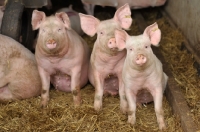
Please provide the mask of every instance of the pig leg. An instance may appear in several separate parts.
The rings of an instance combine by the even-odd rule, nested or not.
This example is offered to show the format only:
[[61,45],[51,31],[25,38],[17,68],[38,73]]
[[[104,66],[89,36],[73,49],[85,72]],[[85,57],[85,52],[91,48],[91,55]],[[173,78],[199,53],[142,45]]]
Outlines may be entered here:
[[[81,73],[81,71],[76,69],[73,71],[72,70],[71,81],[71,91],[73,95],[73,99],[75,107],[76,106],[80,106],[81,102],[80,87]],[[80,67],[79,69],[81,69]]]
[[0,78],[0,100],[9,100],[13,99],[13,96],[8,86],[9,81],[8,81],[7,77],[4,77]]
[[94,104],[94,108],[97,112],[98,111],[102,108],[102,102],[103,92],[104,80],[102,76],[101,77],[97,71],[94,71],[95,86],[95,91]]
[[14,99],[13,95],[8,86],[7,84],[6,86],[2,87],[0,87],[0,99],[3,103],[5,99],[5,101],[6,101]]
[[125,89],[124,84],[121,77],[123,75],[120,75],[119,80],[119,89],[120,103],[120,108],[123,114],[124,112],[124,115],[127,111],[128,105],[125,94]]
[[42,84],[41,99],[41,107],[43,107],[43,108],[47,106],[49,99],[49,94],[50,80],[50,76],[44,69],[39,66],[38,65],[38,69],[40,76]]
[[128,104],[128,121],[126,121],[132,125],[134,125],[136,121],[136,115],[135,117],[136,109],[136,93],[133,93],[136,91],[131,91],[131,87],[129,87],[125,86],[126,89],[125,90],[126,97]]
[[164,114],[162,106],[162,100],[163,96],[162,87],[157,87],[159,88],[155,89],[154,94],[152,94],[154,99],[154,103],[155,111],[157,119],[158,125],[159,125],[159,129],[162,130],[166,128],[164,120]]

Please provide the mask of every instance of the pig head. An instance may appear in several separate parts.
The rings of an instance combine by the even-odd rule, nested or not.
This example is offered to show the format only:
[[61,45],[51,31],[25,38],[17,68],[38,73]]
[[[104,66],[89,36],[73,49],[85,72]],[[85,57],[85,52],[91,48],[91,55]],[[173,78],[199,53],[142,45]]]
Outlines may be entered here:
[[[160,129],[164,129],[165,127],[162,104],[163,93],[165,89],[167,82],[168,78],[166,74],[164,73],[162,68],[162,64],[154,54],[151,48],[151,45],[158,46],[161,38],[161,32],[156,22],[146,28],[142,35],[134,36],[130,36],[123,30],[116,30],[115,33],[116,40],[116,44],[119,50],[126,48],[127,54],[122,72],[122,76],[125,87],[126,98],[127,98],[129,108],[128,109],[129,113],[128,118],[128,122],[135,125],[135,120],[136,102],[145,103],[149,102],[153,99],[155,107],[156,117],[157,115],[157,120]],[[153,98],[147,96],[147,91],[151,94]]]
[[80,93],[80,89],[87,83],[88,79],[87,74],[88,70],[89,58],[90,54],[89,53],[89,48],[85,41],[72,29],[68,15],[64,12],[56,13],[55,16],[46,17],[45,13],[40,11],[34,10],[32,16],[32,26],[34,30],[39,29],[39,33],[37,41],[35,55],[37,62],[39,71],[42,81],[42,88],[43,90],[41,94],[42,99],[41,104],[42,106],[46,106],[49,99],[49,92],[50,80],[56,89],[67,92],[71,91],[73,93],[74,105],[80,105],[81,100]]
[[95,110],[99,111],[101,109],[102,105],[102,99],[103,93],[108,93],[114,95],[118,94],[118,90],[119,90],[120,98],[122,99],[120,105],[125,105],[125,103],[123,91],[123,87],[121,81],[121,75],[123,63],[125,58],[126,52],[125,50],[121,51],[118,51],[115,46],[115,42],[114,31],[117,29],[122,29],[120,28],[128,29],[131,25],[132,23],[131,12],[128,4],[125,4],[125,5],[118,9],[112,19],[101,21],[94,17],[90,15],[85,15],[80,13],[81,25],[82,28],[85,33],[90,36],[95,36],[93,35],[97,34],[97,38],[94,44],[94,45],[90,60],[89,73],[89,80],[90,82],[95,88],[94,106]]

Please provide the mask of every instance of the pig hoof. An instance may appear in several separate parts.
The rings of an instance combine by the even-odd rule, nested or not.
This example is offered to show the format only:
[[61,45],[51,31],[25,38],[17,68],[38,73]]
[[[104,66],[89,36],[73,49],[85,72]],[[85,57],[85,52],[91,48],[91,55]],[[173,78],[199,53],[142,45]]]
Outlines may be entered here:
[[126,114],[127,112],[127,108],[123,108],[121,107],[120,109],[123,114]]
[[128,120],[127,122],[133,126],[135,124],[135,120],[137,120],[133,117],[130,117],[129,115]]
[[100,112],[102,108],[101,107],[95,108],[97,107],[94,107],[95,111]]
[[166,127],[165,123],[160,123],[159,126],[160,131],[161,130],[165,130],[166,128]]
[[100,104],[96,105],[94,105],[94,107],[95,111],[99,112],[102,108],[102,105]]
[[42,104],[39,106],[43,109],[47,107],[47,105],[43,104]]
[[42,108],[46,108],[48,103],[45,101],[41,101],[40,107]]
[[74,105],[75,107],[79,107],[80,106],[82,101],[81,98],[75,98],[74,101]]
[[75,107],[79,107],[81,105],[81,101],[79,102],[75,102],[74,105]]

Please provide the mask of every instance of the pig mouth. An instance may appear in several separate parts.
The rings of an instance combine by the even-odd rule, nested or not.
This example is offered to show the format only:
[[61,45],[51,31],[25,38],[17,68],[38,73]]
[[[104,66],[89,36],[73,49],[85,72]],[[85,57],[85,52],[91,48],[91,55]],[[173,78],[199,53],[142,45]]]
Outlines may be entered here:
[[46,44],[47,48],[52,49],[56,48],[57,44],[58,43],[48,43]]
[[49,39],[46,43],[47,48],[52,49],[56,48],[57,44],[55,40],[56,39]]

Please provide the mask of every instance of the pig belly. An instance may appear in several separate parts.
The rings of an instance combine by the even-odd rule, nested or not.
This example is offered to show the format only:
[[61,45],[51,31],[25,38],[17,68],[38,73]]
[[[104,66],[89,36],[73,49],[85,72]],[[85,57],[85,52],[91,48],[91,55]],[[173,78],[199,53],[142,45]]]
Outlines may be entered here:
[[67,75],[55,75],[51,77],[51,81],[52,85],[56,88],[55,89],[66,92],[71,92],[71,77]]
[[149,91],[145,89],[141,89],[143,90],[139,90],[137,94],[136,101],[137,103],[141,104],[145,103],[149,103],[153,101],[153,97]]
[[119,84],[118,77],[114,76],[109,76],[109,77],[105,79],[104,84],[104,94],[117,95],[119,90]]

